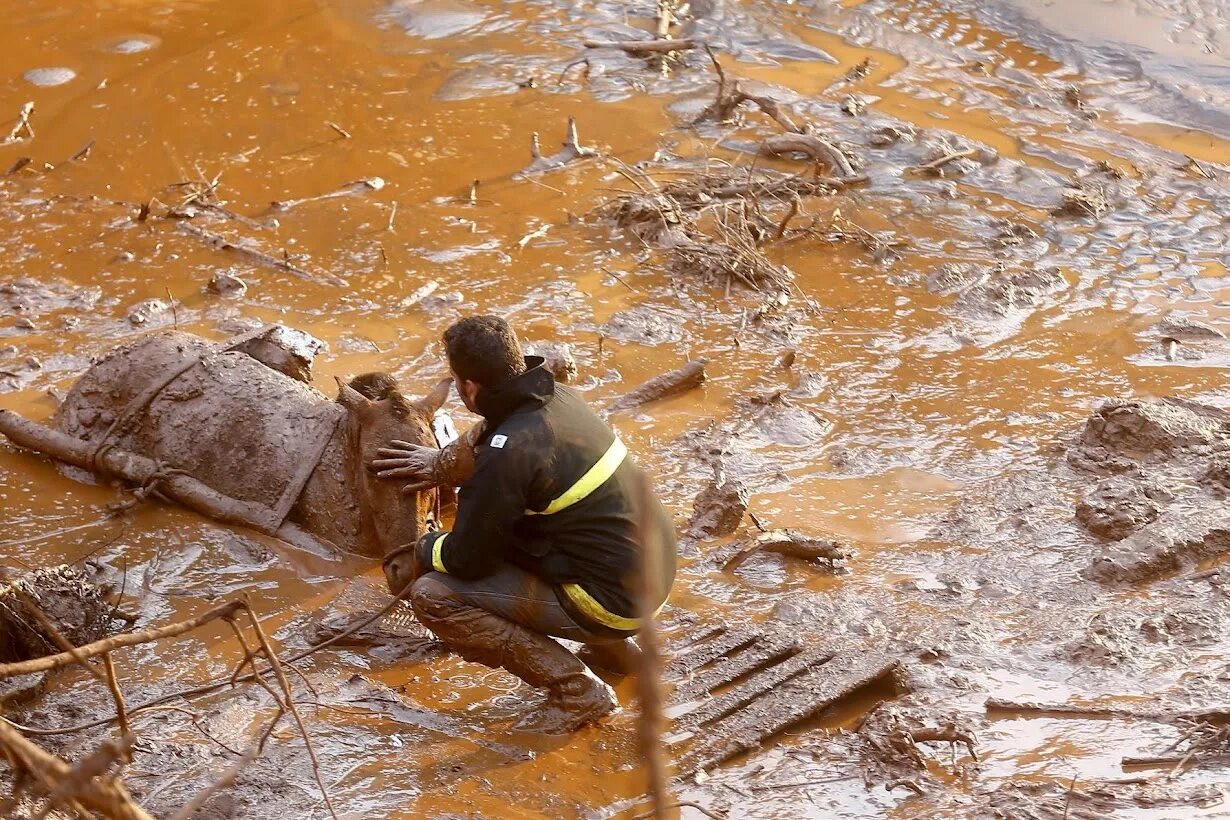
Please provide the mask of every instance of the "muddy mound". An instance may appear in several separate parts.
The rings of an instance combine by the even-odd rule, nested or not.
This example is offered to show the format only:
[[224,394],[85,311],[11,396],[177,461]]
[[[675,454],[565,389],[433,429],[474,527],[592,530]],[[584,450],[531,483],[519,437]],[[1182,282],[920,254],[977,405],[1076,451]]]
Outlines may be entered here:
[[1230,414],[1221,409],[1169,397],[1160,401],[1112,399],[1101,406],[1087,422],[1075,452],[1089,462],[1102,463],[1109,469],[1124,468],[1123,460],[1140,461],[1168,458],[1184,450],[1230,447]]
[[1157,519],[1165,505],[1174,499],[1174,494],[1158,483],[1147,479],[1134,480],[1125,476],[1114,476],[1101,482],[1085,494],[1076,507],[1076,519],[1081,525],[1094,534],[1111,541],[1121,540],[1145,525]]

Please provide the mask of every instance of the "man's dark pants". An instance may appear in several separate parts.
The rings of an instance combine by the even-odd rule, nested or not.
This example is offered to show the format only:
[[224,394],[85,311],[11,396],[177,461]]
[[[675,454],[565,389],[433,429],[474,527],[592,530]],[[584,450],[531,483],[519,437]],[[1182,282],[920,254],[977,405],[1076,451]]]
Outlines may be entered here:
[[627,642],[598,634],[576,623],[557,599],[553,586],[532,574],[510,564],[504,564],[492,574],[478,580],[465,580],[440,572],[428,572],[415,581],[409,598],[420,621],[466,659],[494,667],[503,667],[534,686],[550,689],[566,679],[585,674],[585,667],[577,657],[550,638],[558,637],[586,644],[596,650],[597,660],[605,666],[625,666]]

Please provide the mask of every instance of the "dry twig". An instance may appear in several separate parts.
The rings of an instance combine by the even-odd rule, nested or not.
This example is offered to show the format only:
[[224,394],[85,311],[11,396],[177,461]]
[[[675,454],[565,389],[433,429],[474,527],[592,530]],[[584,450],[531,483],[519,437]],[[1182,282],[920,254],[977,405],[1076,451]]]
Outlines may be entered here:
[[[29,119],[34,111],[35,105],[32,100],[23,104],[22,108],[20,109],[17,122],[6,139],[4,144],[8,144],[28,138],[33,138],[35,134]],[[20,136],[24,130],[27,133],[25,137]]]

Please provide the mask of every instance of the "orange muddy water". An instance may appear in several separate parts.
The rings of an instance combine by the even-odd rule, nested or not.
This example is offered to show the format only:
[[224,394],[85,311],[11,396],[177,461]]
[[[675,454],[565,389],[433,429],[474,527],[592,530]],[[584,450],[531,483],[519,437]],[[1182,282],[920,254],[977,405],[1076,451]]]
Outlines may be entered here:
[[[0,407],[44,420],[91,358],[150,329],[174,326],[220,340],[255,322],[283,322],[327,341],[314,383],[332,396],[333,378],[384,368],[419,395],[445,373],[438,336],[456,317],[479,312],[507,316],[524,338],[573,344],[584,394],[598,405],[696,355],[711,361],[704,388],[611,418],[684,528],[695,494],[713,477],[695,442],[740,413],[744,399],[784,389],[819,422],[758,427],[730,454],[728,470],[746,484],[760,521],[850,541],[855,555],[840,574],[773,555],[756,556],[731,575],[710,557],[726,542],[686,542],[668,621],[690,611],[698,622],[788,619],[801,634],[899,650],[905,666],[937,670],[929,646],[951,661],[926,705],[934,720],[981,713],[986,697],[1046,700],[1170,694],[1181,700],[1188,673],[1215,680],[1230,647],[1224,608],[1214,637],[1194,648],[1166,647],[1122,665],[1080,667],[1047,654],[1060,626],[1160,595],[1147,589],[1088,593],[1075,574],[1096,550],[1069,527],[1017,545],[942,527],[959,502],[992,504],[990,480],[1046,472],[1056,451],[1105,396],[1179,396],[1225,406],[1230,347],[1181,345],[1169,358],[1152,327],[1169,314],[1230,330],[1230,171],[1230,76],[1224,4],[1217,0],[1081,2],[693,2],[680,30],[713,42],[726,71],[768,88],[797,115],[854,147],[870,184],[803,204],[803,218],[840,216],[901,241],[898,255],[881,259],[857,242],[799,238],[770,252],[797,277],[788,309],[759,321],[764,295],[688,278],[592,212],[632,185],[625,165],[677,157],[751,165],[747,147],[776,127],[750,108],[742,124],[689,126],[717,88],[707,57],[693,52],[665,73],[649,61],[581,44],[653,30],[653,3],[445,0],[25,0],[7,5],[0,62],[0,138],[30,100],[32,132],[0,146],[0,180]],[[315,655],[298,683],[338,816],[608,817],[636,815],[644,783],[633,743],[634,685],[618,682],[623,714],[566,740],[527,750],[495,728],[540,697],[508,676],[449,657],[412,665],[345,650]],[[116,487],[83,485],[7,445],[0,448],[0,559],[10,571],[89,560],[126,595],[143,626],[190,615],[245,591],[282,641],[294,643],[296,622],[329,602],[354,574],[381,575],[369,561],[332,562],[153,503],[113,519],[104,506],[128,496]],[[1178,738],[1173,726],[1113,721],[1016,718],[979,723],[980,765],[966,757],[954,776],[947,745],[930,745],[928,796],[870,785],[839,741],[886,692],[860,695],[677,795],[733,817],[976,816],[1003,783],[1091,787],[1126,775],[1120,757],[1158,752]],[[228,767],[269,706],[246,692],[194,706],[210,733],[175,711],[148,712],[134,725],[143,741],[126,776],[140,802],[167,815]],[[325,816],[299,738],[283,725],[269,753],[201,816]],[[128,651],[117,662],[132,702],[224,673],[239,657],[228,632],[206,629],[188,640]],[[961,303],[927,281],[946,262],[986,268],[993,277],[1038,266],[1058,269],[1063,287],[1007,306]],[[314,282],[205,243],[170,219],[137,220],[142,203],[182,204],[188,182],[211,184],[222,208],[192,221],[293,264]],[[70,671],[22,718],[28,726],[68,726],[106,712],[105,693]],[[1125,800],[1107,812],[1128,817],[1218,816],[1223,768],[1184,773],[1182,783],[1213,790],[1180,805]],[[528,178],[531,133],[552,153],[571,115],[598,157]],[[908,171],[937,134],[982,151],[976,170],[937,179]],[[1116,194],[1099,218],[1052,214],[1073,177],[1103,180]],[[977,599],[983,579],[945,571],[950,559],[994,553],[1002,597]],[[414,709],[398,717],[345,688],[358,673],[395,689]],[[864,137],[887,124],[918,136],[878,151]],[[206,289],[219,271],[244,280],[247,293],[226,299]],[[147,299],[173,304],[137,325],[129,313]],[[72,758],[105,735],[52,740]],[[983,631],[975,644],[951,630],[964,618]],[[853,118],[839,109],[848,94],[867,105]],[[341,196],[298,203],[359,181],[370,181]],[[789,348],[798,352],[791,371],[773,364]],[[866,77],[841,79],[866,59]]]

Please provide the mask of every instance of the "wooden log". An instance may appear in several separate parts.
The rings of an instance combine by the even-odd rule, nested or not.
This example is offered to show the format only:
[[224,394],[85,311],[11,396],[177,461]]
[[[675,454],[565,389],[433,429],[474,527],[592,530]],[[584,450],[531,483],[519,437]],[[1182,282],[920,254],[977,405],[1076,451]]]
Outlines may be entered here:
[[349,287],[349,282],[343,278],[327,272],[316,274],[298,267],[283,259],[279,259],[263,251],[233,242],[220,235],[203,229],[186,221],[178,223],[182,232],[198,238],[217,249],[233,251],[261,265],[286,272],[305,280],[340,287]]
[[660,399],[677,395],[697,387],[706,380],[705,366],[708,360],[702,358],[690,362],[678,369],[654,378],[615,400],[607,408],[608,412],[630,409]]
[[849,160],[842,151],[830,142],[812,134],[789,133],[770,137],[764,140],[760,148],[760,153],[771,156],[779,156],[797,153],[805,154],[814,161],[823,161],[846,177],[855,177],[855,172]]
[[340,555],[338,547],[308,533],[290,522],[280,522],[275,511],[263,505],[240,500],[218,492],[202,482],[181,472],[165,471],[154,460],[113,447],[104,449],[96,459],[94,445],[31,421],[12,411],[0,411],[0,432],[19,447],[35,451],[80,468],[97,472],[141,486],[155,484],[160,494],[186,507],[222,523],[246,526],[317,555],[334,558]]

